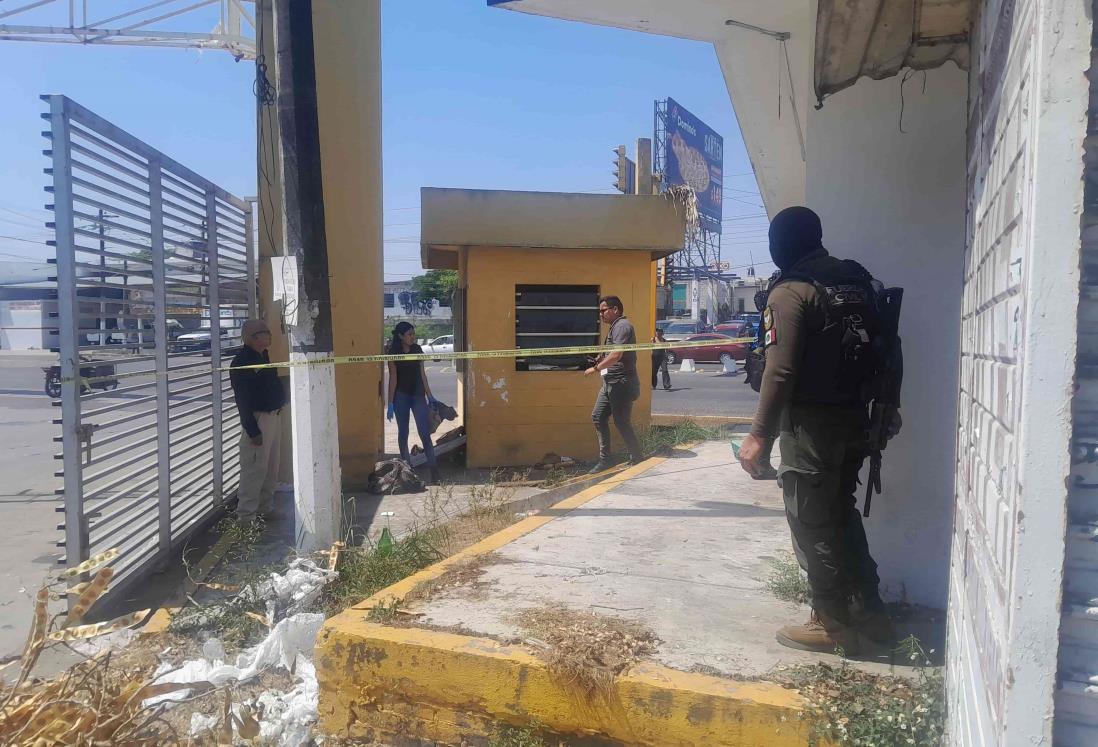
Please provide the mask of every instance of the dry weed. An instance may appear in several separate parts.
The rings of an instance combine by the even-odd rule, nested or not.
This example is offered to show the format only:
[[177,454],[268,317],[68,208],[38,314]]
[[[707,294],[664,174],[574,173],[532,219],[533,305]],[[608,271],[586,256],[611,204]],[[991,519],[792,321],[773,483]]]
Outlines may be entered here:
[[[108,650],[91,656],[53,679],[39,680],[32,675],[42,653],[53,646],[67,646],[69,642],[90,639],[136,626],[148,616],[148,609],[109,621],[92,624],[81,624],[86,613],[107,590],[114,572],[106,565],[118,557],[118,550],[109,550],[47,580],[37,594],[30,635],[21,657],[19,674],[12,686],[0,690],[0,744],[22,747],[99,744],[120,745],[124,747],[182,743],[174,727],[163,718],[164,706],[144,706],[145,700],[170,693],[187,691],[195,697],[213,689],[208,682],[157,684],[152,680],[152,665],[119,667]],[[67,614],[49,618],[48,602],[67,594],[79,596]],[[93,580],[65,589],[72,580],[95,571]]]
[[588,694],[607,694],[612,689],[615,678],[641,659],[654,653],[659,642],[655,634],[636,622],[614,617],[556,607],[544,607],[525,611],[516,616],[514,621],[534,638],[545,645],[540,654],[546,659],[550,672],[564,683],[578,687]]
[[425,601],[449,590],[461,587],[471,588],[476,591],[482,590],[489,585],[480,581],[487,567],[504,562],[504,558],[496,553],[488,553],[483,555],[478,555],[450,566],[439,576],[416,585],[403,600],[405,604]]

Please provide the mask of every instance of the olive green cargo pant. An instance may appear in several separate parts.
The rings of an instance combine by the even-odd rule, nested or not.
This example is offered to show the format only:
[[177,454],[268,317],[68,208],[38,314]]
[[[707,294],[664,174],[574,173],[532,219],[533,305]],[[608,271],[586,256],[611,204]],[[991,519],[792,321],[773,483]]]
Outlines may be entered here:
[[879,603],[877,565],[871,556],[855,495],[860,470],[866,457],[866,415],[861,408],[792,405],[784,416],[780,441],[781,464],[779,474],[796,557],[808,577],[813,607],[843,619],[847,601],[855,595],[872,604]]

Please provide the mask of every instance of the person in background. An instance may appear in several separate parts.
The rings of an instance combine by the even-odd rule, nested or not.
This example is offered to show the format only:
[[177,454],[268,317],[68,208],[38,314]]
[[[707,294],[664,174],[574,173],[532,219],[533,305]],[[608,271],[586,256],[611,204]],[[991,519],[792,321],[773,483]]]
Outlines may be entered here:
[[271,344],[271,335],[268,325],[263,320],[251,319],[245,322],[241,330],[243,348],[233,359],[230,368],[230,380],[243,429],[240,444],[240,484],[238,490],[237,519],[245,523],[251,523],[258,517],[269,515],[273,509],[274,490],[280,465],[281,437],[280,413],[285,401],[283,386],[275,368],[247,369],[243,367],[270,363],[268,350]]
[[[592,474],[611,468],[611,439],[609,422],[611,414],[630,454],[630,463],[636,464],[643,460],[642,450],[631,423],[632,404],[640,395],[640,385],[636,367],[636,351],[615,351],[600,355],[595,364],[584,372],[586,377],[598,373],[603,377],[603,383],[592,413],[592,419],[595,425],[599,444],[599,460],[591,470]],[[604,345],[636,345],[635,328],[625,316],[622,301],[616,296],[606,296],[600,299],[599,310],[601,320],[610,326]]]
[[[668,361],[668,350],[665,349],[653,350],[652,357],[652,388],[656,390],[658,377],[662,372],[663,390],[670,390],[671,386]],[[652,339],[652,343],[666,343],[667,341],[662,330],[657,327],[655,335]]]
[[[414,417],[429,469],[431,482],[436,485],[440,480],[431,433],[427,406],[437,403],[430,389],[425,369],[421,360],[391,362],[388,365],[388,397],[387,420],[396,419],[398,431],[398,442],[401,458],[410,464],[409,437],[410,416]],[[412,324],[402,321],[395,326],[387,352],[392,355],[422,353],[422,349],[416,342],[415,328]]]

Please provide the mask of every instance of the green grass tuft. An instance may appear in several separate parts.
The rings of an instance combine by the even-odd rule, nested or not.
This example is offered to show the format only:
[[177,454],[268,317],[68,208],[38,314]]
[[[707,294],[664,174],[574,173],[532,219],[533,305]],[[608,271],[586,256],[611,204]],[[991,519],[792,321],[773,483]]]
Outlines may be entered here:
[[442,558],[441,554],[424,533],[416,532],[394,542],[390,551],[386,552],[375,547],[350,549],[344,552],[339,569],[339,577],[329,587],[328,596],[334,609],[342,609],[369,597],[375,593],[423,569]]
[[697,442],[720,439],[722,435],[721,429],[704,427],[692,421],[687,420],[670,426],[653,426],[640,435],[644,451],[648,454],[664,453],[676,447]]
[[548,747],[548,743],[541,737],[538,730],[534,727],[518,727],[500,726],[489,738],[488,747]]
[[786,685],[796,688],[810,705],[808,715],[817,718],[812,735],[814,743],[826,742],[844,747],[940,747],[945,731],[946,701],[943,675],[940,668],[931,667],[929,658],[918,640],[912,636],[902,641],[896,651],[903,664],[916,667],[914,678],[875,675],[848,665],[845,661],[839,666],[821,664],[793,667],[784,678]]
[[770,574],[766,582],[766,588],[780,600],[800,604],[807,604],[810,600],[810,593],[807,578],[796,559],[793,555],[785,554],[770,561],[772,566]]

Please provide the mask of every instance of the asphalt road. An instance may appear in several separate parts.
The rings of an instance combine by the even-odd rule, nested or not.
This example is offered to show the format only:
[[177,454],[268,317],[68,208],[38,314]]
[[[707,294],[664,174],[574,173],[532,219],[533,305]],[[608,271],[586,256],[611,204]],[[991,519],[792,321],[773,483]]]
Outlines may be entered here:
[[33,610],[32,599],[47,571],[55,569],[59,551],[55,543],[61,537],[56,528],[62,516],[53,510],[59,504],[52,493],[62,482],[52,475],[59,466],[51,455],[60,447],[51,440],[60,431],[50,422],[56,414],[42,388],[44,378],[40,367],[49,364],[50,356],[38,356],[5,356],[0,359],[0,455],[0,474],[3,478],[0,488],[0,656],[19,651],[24,643]]

